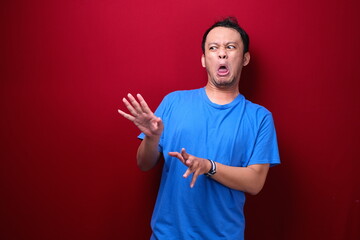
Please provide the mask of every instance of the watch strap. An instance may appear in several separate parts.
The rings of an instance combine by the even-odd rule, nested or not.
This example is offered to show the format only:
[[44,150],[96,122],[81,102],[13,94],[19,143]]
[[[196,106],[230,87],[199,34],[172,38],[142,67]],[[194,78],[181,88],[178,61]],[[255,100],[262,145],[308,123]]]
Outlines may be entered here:
[[203,174],[208,177],[213,176],[216,172],[216,164],[213,160],[207,159],[209,160],[211,164],[211,168],[208,173]]

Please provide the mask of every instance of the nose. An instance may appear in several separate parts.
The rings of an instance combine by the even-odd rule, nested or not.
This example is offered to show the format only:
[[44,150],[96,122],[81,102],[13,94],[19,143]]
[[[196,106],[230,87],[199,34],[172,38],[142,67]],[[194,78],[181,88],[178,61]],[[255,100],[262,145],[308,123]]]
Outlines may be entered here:
[[225,50],[223,49],[219,49],[218,55],[219,59],[227,59],[227,54]]

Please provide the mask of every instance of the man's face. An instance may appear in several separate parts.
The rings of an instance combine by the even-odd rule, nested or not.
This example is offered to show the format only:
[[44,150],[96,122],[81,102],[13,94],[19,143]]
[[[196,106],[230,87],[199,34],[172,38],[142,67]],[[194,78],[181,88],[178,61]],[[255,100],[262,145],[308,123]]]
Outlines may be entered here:
[[235,29],[223,27],[217,27],[212,29],[207,36],[205,44],[205,52],[202,56],[202,66],[206,68],[207,71],[209,84],[211,84],[218,88],[226,88],[235,86],[237,87],[241,75],[242,67],[247,65],[250,59],[250,55],[248,52],[244,55],[243,51],[244,47],[239,33]]

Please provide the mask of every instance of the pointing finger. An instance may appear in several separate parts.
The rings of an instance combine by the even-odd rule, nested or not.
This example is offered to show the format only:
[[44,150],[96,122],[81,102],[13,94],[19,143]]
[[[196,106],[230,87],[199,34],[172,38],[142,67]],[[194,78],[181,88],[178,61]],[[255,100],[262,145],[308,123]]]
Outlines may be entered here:
[[185,163],[185,161],[180,153],[176,152],[169,152],[168,154],[173,157],[175,157],[179,159],[184,165]]

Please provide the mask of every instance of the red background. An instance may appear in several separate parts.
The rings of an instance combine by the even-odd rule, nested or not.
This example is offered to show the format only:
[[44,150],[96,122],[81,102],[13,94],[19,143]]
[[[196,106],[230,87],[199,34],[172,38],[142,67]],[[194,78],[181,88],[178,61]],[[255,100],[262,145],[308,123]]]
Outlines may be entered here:
[[123,107],[121,100],[128,92],[142,94],[154,110],[165,94],[175,90],[197,88],[206,85],[206,74],[200,63],[202,34],[215,20],[228,15],[236,16],[250,35],[252,60],[242,75],[241,91],[249,99],[266,107],[273,112],[277,128],[282,164],[271,169],[264,189],[258,196],[248,198],[246,209],[247,224],[246,235],[248,239],[288,240],[317,239],[360,239],[359,143],[360,31],[359,3],[355,0],[341,1],[334,0],[220,1],[207,0],[191,1],[160,0],[156,1],[75,0],[71,1],[9,1],[0,2],[1,25],[0,52],[1,145],[0,158],[0,239],[147,239],[151,232],[149,224],[158,186],[160,167],[145,173],[137,169],[135,159],[138,129],[117,114],[117,107]]

